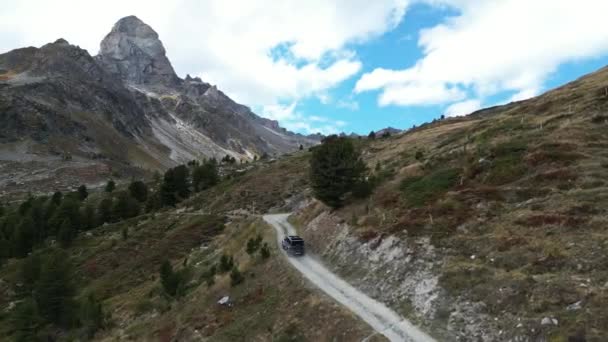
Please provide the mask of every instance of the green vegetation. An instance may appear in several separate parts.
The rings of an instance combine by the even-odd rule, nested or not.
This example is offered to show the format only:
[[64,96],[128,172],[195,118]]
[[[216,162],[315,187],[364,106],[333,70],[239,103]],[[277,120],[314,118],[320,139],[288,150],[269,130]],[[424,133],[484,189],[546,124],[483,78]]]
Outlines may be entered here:
[[251,238],[248,241],[246,247],[246,252],[250,255],[252,255],[256,253],[260,247],[260,246],[262,242],[262,236],[258,234],[255,239]]
[[419,176],[406,178],[401,183],[400,187],[403,192],[406,199],[411,206],[421,206],[426,204],[430,201],[437,198],[446,191],[457,184],[459,179],[460,173],[460,169],[442,169],[425,176]]
[[[360,151],[356,149],[352,141],[347,138],[334,136],[330,136],[323,140],[322,144],[314,149],[310,163],[310,177],[315,197],[333,208],[337,208],[343,205],[346,195],[352,192],[357,185],[366,182],[365,177],[366,169],[365,165],[361,159]],[[366,192],[360,191],[359,194]]]
[[192,177],[192,181],[195,192],[203,191],[212,187],[219,183],[220,178],[218,170],[218,166],[215,159],[205,160],[200,166],[195,166]]
[[114,181],[110,179],[107,183],[105,189],[105,191],[109,193],[113,192],[116,187],[116,185]]

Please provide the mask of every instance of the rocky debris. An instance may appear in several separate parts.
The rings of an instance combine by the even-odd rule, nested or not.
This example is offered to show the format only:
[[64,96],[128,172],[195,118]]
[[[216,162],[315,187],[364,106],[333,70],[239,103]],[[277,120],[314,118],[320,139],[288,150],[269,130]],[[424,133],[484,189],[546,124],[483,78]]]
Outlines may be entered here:
[[541,321],[541,325],[543,326],[552,325],[557,326],[558,324],[558,320],[554,318],[544,317]]
[[[334,272],[340,275],[353,285],[371,297],[389,305],[411,320],[423,326],[430,326],[435,319],[447,319],[447,325],[441,322],[445,340],[470,341],[468,340],[494,341],[503,340],[495,321],[489,316],[483,313],[485,308],[484,303],[473,303],[460,298],[451,298],[439,285],[441,258],[428,237],[407,238],[394,235],[379,234],[369,239],[361,240],[347,222],[326,211],[320,211],[303,228],[299,233],[305,238],[311,251],[316,254],[321,255]],[[299,210],[305,212],[314,209],[316,200]]]

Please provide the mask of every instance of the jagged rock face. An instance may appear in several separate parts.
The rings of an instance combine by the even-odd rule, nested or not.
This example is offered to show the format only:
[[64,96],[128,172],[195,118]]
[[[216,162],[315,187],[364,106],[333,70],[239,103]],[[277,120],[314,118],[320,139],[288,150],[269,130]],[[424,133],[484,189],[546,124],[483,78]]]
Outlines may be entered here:
[[156,32],[149,26],[133,15],[118,21],[101,43],[98,59],[109,71],[128,83],[137,84],[147,84],[151,85],[160,84],[168,86],[177,86],[180,81],[166,55],[166,51]]
[[296,150],[300,144],[307,146],[315,144],[318,140],[289,132],[279,126],[277,122],[259,117],[246,106],[236,103],[220,90],[196,77],[188,76],[184,81],[176,75],[157,33],[134,16],[120,19],[102,42],[100,54],[94,58],[86,51],[61,39],[38,48],[30,47],[11,51],[0,55],[0,178],[10,176],[3,174],[2,163],[7,160],[18,164],[26,159],[44,163],[51,161],[60,163],[60,156],[69,155],[77,163],[96,166],[106,169],[135,171],[162,169],[192,160],[212,157],[219,159],[229,154],[242,161],[266,154],[274,155]]

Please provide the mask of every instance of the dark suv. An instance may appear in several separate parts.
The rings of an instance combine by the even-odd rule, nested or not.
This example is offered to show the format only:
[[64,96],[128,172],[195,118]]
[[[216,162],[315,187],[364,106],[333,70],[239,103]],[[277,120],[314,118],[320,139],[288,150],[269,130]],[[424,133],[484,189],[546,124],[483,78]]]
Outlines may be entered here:
[[304,241],[301,237],[297,236],[286,236],[282,241],[282,247],[288,254],[292,255],[301,256],[305,254],[305,248]]

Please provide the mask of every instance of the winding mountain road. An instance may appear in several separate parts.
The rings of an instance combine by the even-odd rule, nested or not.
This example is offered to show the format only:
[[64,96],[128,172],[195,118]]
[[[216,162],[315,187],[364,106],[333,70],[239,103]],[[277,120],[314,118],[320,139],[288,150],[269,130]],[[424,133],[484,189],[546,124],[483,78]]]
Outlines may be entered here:
[[[385,336],[391,341],[422,342],[434,342],[435,340],[389,308],[359,291],[326,268],[318,261],[309,255],[298,257],[289,257],[284,253],[290,263],[312,283],[338,302],[349,309],[379,333]],[[287,220],[289,214],[264,215],[263,219],[276,230],[279,249],[282,250],[281,245],[282,238],[286,235],[296,235],[295,229]]]

